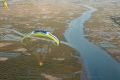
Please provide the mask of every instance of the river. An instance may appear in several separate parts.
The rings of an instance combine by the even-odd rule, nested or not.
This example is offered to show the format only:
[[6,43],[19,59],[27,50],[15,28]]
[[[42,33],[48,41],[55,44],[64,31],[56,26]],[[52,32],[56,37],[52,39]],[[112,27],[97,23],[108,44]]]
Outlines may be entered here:
[[85,21],[87,21],[91,16],[93,12],[97,11],[97,9],[90,6],[84,5],[86,7],[90,9],[91,10],[89,10],[85,12],[83,12],[83,14],[79,17],[69,23],[68,30],[67,28],[64,35],[69,44],[78,51],[80,52],[81,58],[85,59],[84,60],[84,63],[89,73],[89,76],[84,74],[85,79],[88,80],[120,80],[120,64],[116,62],[113,58],[103,50],[91,42],[87,40],[84,36],[84,29],[83,31]]

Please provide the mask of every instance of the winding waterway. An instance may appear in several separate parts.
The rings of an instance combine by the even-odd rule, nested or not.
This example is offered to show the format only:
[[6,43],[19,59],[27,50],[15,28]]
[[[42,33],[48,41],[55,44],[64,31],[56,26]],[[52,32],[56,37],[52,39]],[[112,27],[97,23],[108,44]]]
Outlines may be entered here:
[[[90,9],[90,10],[85,12],[78,18],[70,22],[68,28],[65,32],[65,34],[64,34],[66,39],[70,45],[81,53],[81,56],[84,60],[85,65],[88,71],[90,76],[88,76],[84,75],[86,79],[91,80],[120,80],[120,64],[119,64],[114,60],[112,59],[110,55],[108,55],[105,51],[101,49],[97,46],[91,42],[89,41],[85,38],[84,37],[84,29],[83,31],[85,21],[86,21],[90,18],[92,13],[96,11],[97,11],[97,9],[90,6],[84,5],[86,7]],[[88,77],[90,78],[87,78]]]

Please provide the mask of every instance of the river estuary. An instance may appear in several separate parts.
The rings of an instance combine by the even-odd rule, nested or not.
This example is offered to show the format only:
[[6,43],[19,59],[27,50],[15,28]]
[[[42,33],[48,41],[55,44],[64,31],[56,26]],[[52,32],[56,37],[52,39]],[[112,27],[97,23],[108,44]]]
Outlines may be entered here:
[[81,16],[74,20],[70,22],[67,30],[66,30],[64,35],[69,44],[74,48],[80,52],[81,58],[85,59],[84,60],[84,63],[89,73],[89,76],[84,74],[85,79],[88,80],[120,80],[120,64],[116,62],[116,61],[112,59],[110,55],[109,55],[103,50],[91,42],[87,40],[84,36],[84,29],[83,31],[85,21],[87,21],[91,16],[93,12],[97,11],[97,9],[90,6],[85,5],[83,5],[91,10],[84,12],[83,13]]

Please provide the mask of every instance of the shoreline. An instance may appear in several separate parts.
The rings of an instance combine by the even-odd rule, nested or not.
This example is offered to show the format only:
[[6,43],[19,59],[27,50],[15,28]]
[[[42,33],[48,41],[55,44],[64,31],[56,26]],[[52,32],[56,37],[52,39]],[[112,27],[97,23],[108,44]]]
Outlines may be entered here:
[[[119,64],[120,64],[120,62],[113,57],[109,52],[102,47],[96,43],[94,43],[94,44],[107,53],[113,60]],[[92,41],[92,43],[93,43],[93,42]]]
[[[87,78],[87,75],[89,78],[90,75],[87,69],[87,67],[85,66],[84,59],[81,57],[81,53],[77,50],[71,46],[69,45],[66,45],[74,49],[76,51],[76,55],[77,57],[76,57],[78,59],[79,64],[81,64],[82,65],[82,71],[81,74],[80,74],[83,80],[86,80],[85,78]],[[66,27],[66,29],[64,30],[63,37],[66,42],[69,42],[66,40],[65,35],[64,35],[66,30],[69,28],[69,26]],[[84,76],[84,75],[86,75]],[[79,58],[78,58],[79,57]],[[85,73],[85,74],[84,74]],[[86,77],[85,77],[86,76]]]
[[[84,78],[89,78],[87,77],[91,75],[90,74],[89,71],[88,71],[86,66],[84,62],[84,60],[81,56],[81,53],[77,50],[75,49],[77,53],[76,57],[77,55],[79,58],[78,57],[79,62],[82,66],[82,72],[81,76],[83,77],[83,80],[87,80]],[[73,49],[74,49],[74,48],[73,47]]]
[[[98,44],[98,43],[90,41],[90,39],[86,38],[86,36],[84,37],[90,42],[97,46],[102,50],[106,52],[113,60],[119,64],[120,64],[120,61],[119,61],[115,58],[103,47]],[[89,35],[85,33],[85,29],[84,31],[84,35]]]

